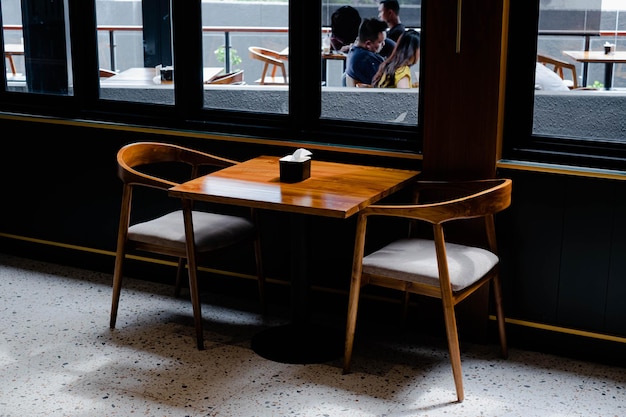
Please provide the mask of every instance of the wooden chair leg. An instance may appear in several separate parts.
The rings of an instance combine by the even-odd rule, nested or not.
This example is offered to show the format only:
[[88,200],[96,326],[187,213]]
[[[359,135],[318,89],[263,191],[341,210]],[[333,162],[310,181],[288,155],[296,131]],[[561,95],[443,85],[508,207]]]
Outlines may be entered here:
[[9,61],[10,66],[13,77],[14,76],[17,74],[16,69],[16,68],[13,57],[12,55],[8,55],[7,57]]
[[181,290],[183,277],[185,276],[184,271],[185,273],[185,258],[179,258],[177,268],[177,272],[175,286],[174,295],[176,298],[180,297]]
[[502,295],[501,283],[499,275],[496,275],[492,281],[493,283],[493,288],[494,302],[496,310],[496,314],[498,330],[502,356],[504,359],[508,358],[508,349],[506,337],[505,322],[505,318],[503,306]]
[[462,368],[461,362],[460,349],[454,306],[451,300],[446,300],[442,299],[445,324],[448,343],[450,360],[452,368],[458,402],[462,402],[464,399],[464,394]]
[[123,261],[124,255],[122,252],[121,256],[118,252],[115,262],[113,282],[112,297],[112,303],[110,317],[110,328],[113,329],[115,328],[118,309],[122,283],[123,265]]
[[265,84],[265,80],[269,65],[269,63],[267,62],[265,62],[264,67],[262,72],[260,84],[262,85]]
[[346,374],[350,372],[351,364],[351,360],[353,348],[357,317],[359,300],[360,296],[361,282],[360,269],[357,274],[353,275],[350,289],[349,298],[346,329],[344,353],[343,373]]
[[195,249],[195,238],[193,228],[193,222],[191,210],[191,203],[187,200],[183,200],[183,208],[185,229],[187,252],[187,260],[189,280],[189,287],[194,319],[197,343],[197,347],[200,351],[204,349],[204,343],[202,317],[197,276],[197,265]]
[[408,312],[410,297],[410,292],[405,290],[403,294],[402,307],[403,322],[406,327],[406,325],[408,321]]

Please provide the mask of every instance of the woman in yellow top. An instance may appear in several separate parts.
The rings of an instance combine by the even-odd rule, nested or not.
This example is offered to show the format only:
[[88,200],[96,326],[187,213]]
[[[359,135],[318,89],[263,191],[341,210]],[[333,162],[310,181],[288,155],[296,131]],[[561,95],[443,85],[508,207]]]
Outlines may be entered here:
[[410,88],[413,86],[410,67],[419,61],[420,36],[418,32],[414,30],[407,30],[399,39],[395,48],[390,56],[382,63],[373,79],[372,85],[385,88]]

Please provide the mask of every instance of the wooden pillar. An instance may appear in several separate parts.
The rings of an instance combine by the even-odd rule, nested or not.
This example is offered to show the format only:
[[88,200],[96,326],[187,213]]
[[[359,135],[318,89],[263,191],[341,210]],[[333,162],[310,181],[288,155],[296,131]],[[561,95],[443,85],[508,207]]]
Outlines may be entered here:
[[423,29],[424,37],[421,68],[423,72],[422,96],[423,110],[423,173],[430,178],[486,178],[495,176],[495,165],[500,153],[504,103],[508,18],[508,0],[437,0],[425,2],[423,9]]

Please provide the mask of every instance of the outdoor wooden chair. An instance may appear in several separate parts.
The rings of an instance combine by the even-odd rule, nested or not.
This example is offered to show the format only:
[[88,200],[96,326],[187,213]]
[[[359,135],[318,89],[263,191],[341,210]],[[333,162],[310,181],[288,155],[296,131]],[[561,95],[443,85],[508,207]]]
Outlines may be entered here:
[[[182,182],[204,174],[204,170],[213,171],[237,164],[238,162],[199,151],[172,144],[152,142],[139,142],[125,145],[117,152],[118,174],[123,183],[122,204],[118,232],[116,257],[114,271],[110,328],[115,328],[122,283],[124,260],[130,252],[147,252],[177,258],[177,272],[175,295],[179,296],[186,260],[189,271],[189,288],[193,311],[198,349],[203,349],[203,331],[197,275],[196,255],[188,259],[185,227],[182,209],[163,210],[157,215],[148,215],[140,210],[154,209],[153,200],[146,201],[146,189],[152,189],[163,196],[163,207],[181,206],[180,201],[168,196],[168,189]],[[249,241],[254,244],[255,264],[261,305],[265,310],[264,287],[265,281],[262,270],[261,249],[255,214],[252,210],[250,217],[245,217],[193,209],[192,214],[196,253],[199,256]]]
[[[374,285],[406,292],[405,305],[410,293],[441,299],[450,357],[458,401],[463,401],[464,397],[460,350],[455,312],[455,306],[484,285],[493,283],[493,292],[502,356],[507,357],[505,326],[500,279],[498,273],[499,259],[497,255],[494,214],[510,206],[512,185],[511,179],[494,179],[478,181],[454,182],[438,182],[418,181],[414,184],[416,204],[402,205],[372,205],[359,212],[357,226],[347,320],[343,372],[350,372],[360,291],[365,285]],[[365,256],[366,228],[373,218],[382,216],[407,219],[409,234],[393,242]],[[448,223],[477,218],[485,219],[481,222],[488,242],[487,248],[446,241],[444,230]],[[432,225],[432,232],[424,236],[417,234],[419,223]]]
[[116,72],[108,69],[100,68],[99,71],[99,77],[102,78],[108,78],[118,74]]
[[[255,80],[255,83],[262,85],[279,84],[288,84],[288,80],[285,63],[286,57],[279,52],[266,48],[251,46],[249,48],[250,58],[263,62],[263,68],[261,76],[259,79]],[[281,75],[276,75],[279,69]]]
[[[544,55],[538,54],[537,57],[537,62],[541,63],[551,69],[565,81],[567,85],[570,89],[578,89],[578,80],[576,68],[574,64],[568,62]],[[566,78],[564,70],[570,72],[572,79]]]
[[237,85],[245,84],[244,79],[244,71],[245,70],[241,69],[230,72],[226,74],[218,75],[209,80],[204,83],[206,84],[239,84]]

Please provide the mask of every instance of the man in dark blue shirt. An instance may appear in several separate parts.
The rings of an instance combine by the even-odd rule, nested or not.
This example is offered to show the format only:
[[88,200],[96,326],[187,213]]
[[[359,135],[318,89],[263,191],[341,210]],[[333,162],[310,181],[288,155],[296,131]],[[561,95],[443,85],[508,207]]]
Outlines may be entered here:
[[346,63],[345,80],[347,86],[354,86],[358,83],[367,84],[371,84],[372,80],[384,58],[380,53],[386,43],[392,43],[386,46],[392,50],[396,42],[386,40],[386,34],[387,24],[376,18],[372,18],[363,20],[360,26],[357,41],[348,54]]

